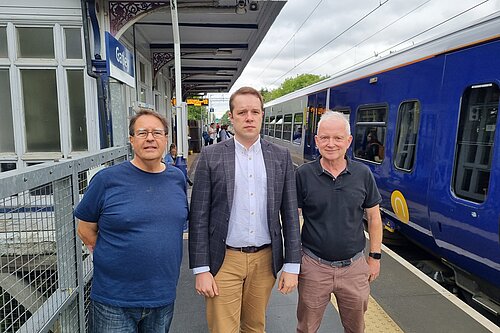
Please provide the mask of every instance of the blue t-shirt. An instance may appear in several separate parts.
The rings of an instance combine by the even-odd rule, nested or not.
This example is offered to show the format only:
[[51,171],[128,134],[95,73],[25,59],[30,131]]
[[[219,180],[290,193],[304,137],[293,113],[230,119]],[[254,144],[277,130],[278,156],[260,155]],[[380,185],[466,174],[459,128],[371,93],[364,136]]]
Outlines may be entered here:
[[82,200],[75,210],[75,216],[85,222],[98,222],[98,235],[93,255],[94,271],[91,294],[91,299],[114,306],[125,307],[157,307],[170,304],[175,300],[176,290],[182,256],[182,241],[183,227],[188,215],[185,177],[178,168],[169,165],[162,173],[149,173],[141,170],[128,161],[118,165],[109,167],[97,173],[92,179]]

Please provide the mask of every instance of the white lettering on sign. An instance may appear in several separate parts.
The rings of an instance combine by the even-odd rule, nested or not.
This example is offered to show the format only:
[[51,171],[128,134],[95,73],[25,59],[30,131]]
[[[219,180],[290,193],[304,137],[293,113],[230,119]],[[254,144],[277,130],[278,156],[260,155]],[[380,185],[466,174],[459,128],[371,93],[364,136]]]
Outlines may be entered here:
[[128,59],[125,55],[125,52],[120,52],[120,48],[116,47],[115,52],[118,63],[122,64],[126,70],[127,72],[129,69],[129,63]]

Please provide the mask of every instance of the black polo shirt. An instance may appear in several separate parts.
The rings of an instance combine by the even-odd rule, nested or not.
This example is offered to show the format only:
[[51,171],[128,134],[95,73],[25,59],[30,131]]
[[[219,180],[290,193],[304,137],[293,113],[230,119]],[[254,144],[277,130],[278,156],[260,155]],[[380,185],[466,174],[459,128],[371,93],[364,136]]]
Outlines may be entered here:
[[302,245],[310,250],[320,258],[331,261],[349,259],[365,248],[365,242],[363,219],[364,209],[373,207],[381,202],[381,197],[370,169],[362,163],[347,158],[347,167],[336,179],[328,171],[324,170],[320,163],[320,158],[301,166],[296,171],[298,205],[302,210],[304,221],[302,229]]

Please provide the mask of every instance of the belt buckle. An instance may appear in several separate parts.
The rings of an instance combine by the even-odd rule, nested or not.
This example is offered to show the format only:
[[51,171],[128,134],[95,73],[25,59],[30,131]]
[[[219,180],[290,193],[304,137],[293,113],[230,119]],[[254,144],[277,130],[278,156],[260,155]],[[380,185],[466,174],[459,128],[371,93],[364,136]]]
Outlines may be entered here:
[[346,259],[348,260],[344,260],[331,262],[331,266],[333,267],[337,267],[341,268],[350,266],[352,264],[352,260],[350,259]]

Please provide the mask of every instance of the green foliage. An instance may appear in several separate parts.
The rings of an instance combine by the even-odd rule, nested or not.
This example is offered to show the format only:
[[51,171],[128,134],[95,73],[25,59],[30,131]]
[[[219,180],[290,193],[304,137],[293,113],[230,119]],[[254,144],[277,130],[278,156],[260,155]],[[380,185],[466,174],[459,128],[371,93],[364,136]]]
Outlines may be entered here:
[[198,106],[188,105],[188,120],[202,120],[202,118],[203,116],[203,119],[207,119],[207,108],[204,106]]
[[292,78],[287,78],[277,89],[269,90],[266,88],[261,89],[261,93],[264,99],[264,102],[268,102],[292,92],[298,90],[325,79],[329,76],[321,76],[313,74],[302,74]]
[[222,117],[220,121],[220,124],[225,124],[230,125],[231,123],[229,117],[229,111],[226,111],[226,112]]

